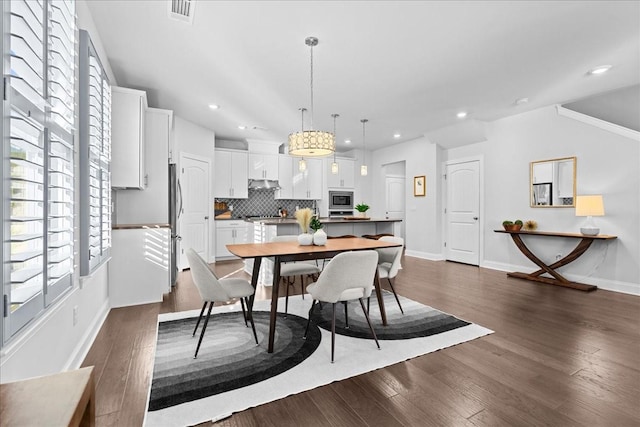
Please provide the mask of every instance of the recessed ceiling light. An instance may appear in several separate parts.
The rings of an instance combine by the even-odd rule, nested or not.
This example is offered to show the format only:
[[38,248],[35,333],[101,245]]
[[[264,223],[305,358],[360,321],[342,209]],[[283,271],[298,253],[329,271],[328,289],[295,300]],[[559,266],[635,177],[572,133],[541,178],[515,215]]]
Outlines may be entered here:
[[588,71],[588,74],[593,75],[601,74],[606,72],[613,67],[610,65],[603,65],[594,68]]
[[216,104],[209,104],[209,108],[213,110],[216,110],[220,108],[220,106]]
[[243,125],[239,125],[238,128],[238,129],[243,130],[245,130],[247,127]]
[[467,112],[463,111],[462,111],[458,113],[457,112],[457,117],[460,118],[465,118],[467,116]]
[[349,139],[345,139],[345,144],[350,144],[351,142],[351,140]]
[[529,98],[525,97],[524,97],[516,100],[515,103],[516,105],[520,105],[525,104],[529,102]]
[[400,133],[396,133],[392,136],[395,138],[400,138],[401,136],[401,134]]

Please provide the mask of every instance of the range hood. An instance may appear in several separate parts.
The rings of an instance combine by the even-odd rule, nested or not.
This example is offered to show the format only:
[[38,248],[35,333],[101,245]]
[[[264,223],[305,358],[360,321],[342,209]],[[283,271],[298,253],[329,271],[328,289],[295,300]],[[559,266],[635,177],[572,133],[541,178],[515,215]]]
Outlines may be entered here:
[[248,182],[248,188],[255,190],[276,190],[280,189],[279,183],[277,180],[257,179],[250,179]]

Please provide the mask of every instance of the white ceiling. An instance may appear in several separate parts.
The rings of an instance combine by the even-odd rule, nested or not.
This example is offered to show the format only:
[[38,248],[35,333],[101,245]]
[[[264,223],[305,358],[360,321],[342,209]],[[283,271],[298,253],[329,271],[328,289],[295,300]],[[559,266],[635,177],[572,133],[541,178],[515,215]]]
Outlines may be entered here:
[[[489,121],[548,105],[565,103],[640,83],[640,2],[636,1],[310,1],[197,1],[192,25],[168,18],[168,1],[107,1],[91,0],[87,3],[119,85],[147,90],[150,106],[174,110],[175,114],[216,132],[216,139],[265,139],[285,142],[288,134],[300,129],[299,107],[310,107],[309,71],[310,67],[309,49],[304,42],[306,36],[318,36],[320,43],[314,50],[315,129],[332,130],[332,113],[340,113],[337,125],[338,152],[363,146],[361,118],[368,118],[366,144],[368,150],[408,140],[460,122],[455,113],[468,110],[468,120]],[[585,74],[591,68],[605,64],[614,65],[610,72],[597,76]],[[529,97],[530,103],[515,106],[515,99]],[[238,130],[238,124],[266,129]],[[212,102],[221,106],[216,112],[207,108]],[[346,137],[354,141],[349,147],[343,143]],[[396,131],[403,136],[394,140]]]

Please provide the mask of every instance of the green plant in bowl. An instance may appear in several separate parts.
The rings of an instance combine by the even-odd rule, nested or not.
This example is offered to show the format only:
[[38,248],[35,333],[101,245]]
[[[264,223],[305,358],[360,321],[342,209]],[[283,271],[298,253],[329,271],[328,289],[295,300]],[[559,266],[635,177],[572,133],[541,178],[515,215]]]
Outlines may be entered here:
[[361,213],[365,213],[370,207],[369,205],[362,203],[358,204],[355,207],[356,210]]
[[319,217],[314,216],[311,220],[309,226],[309,228],[315,232],[316,231],[323,228],[323,224],[321,222],[318,218]]

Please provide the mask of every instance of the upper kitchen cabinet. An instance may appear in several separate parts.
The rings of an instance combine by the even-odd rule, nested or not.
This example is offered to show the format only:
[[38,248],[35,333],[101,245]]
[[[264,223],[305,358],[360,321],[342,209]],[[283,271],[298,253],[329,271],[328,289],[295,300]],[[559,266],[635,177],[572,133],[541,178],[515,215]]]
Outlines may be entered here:
[[274,199],[293,199],[293,165],[292,158],[287,155],[278,155],[279,183],[280,188],[275,192]]
[[325,169],[327,172],[327,184],[328,188],[354,188],[355,184],[355,161],[352,159],[336,158],[336,162],[338,165],[338,173],[334,175],[331,171],[331,166],[333,162],[333,158],[327,158],[325,162],[326,166]]
[[293,182],[293,198],[301,200],[318,200],[322,199],[322,183],[323,161],[322,159],[306,159],[306,171],[299,171],[299,158],[292,158]]
[[215,186],[214,197],[227,198],[248,198],[248,155],[246,151],[215,149]]
[[278,180],[279,177],[278,154],[271,154],[249,153],[248,176],[249,179],[257,179]]
[[112,187],[121,188],[144,189],[146,185],[145,158],[145,115],[147,108],[147,101],[146,92],[132,89],[117,87],[112,87],[112,130],[111,134],[112,146]]

